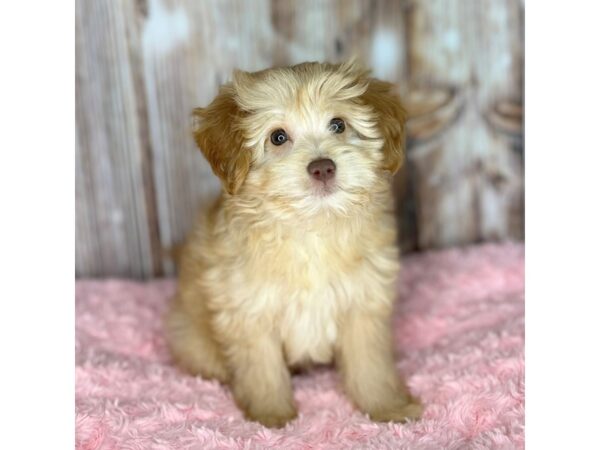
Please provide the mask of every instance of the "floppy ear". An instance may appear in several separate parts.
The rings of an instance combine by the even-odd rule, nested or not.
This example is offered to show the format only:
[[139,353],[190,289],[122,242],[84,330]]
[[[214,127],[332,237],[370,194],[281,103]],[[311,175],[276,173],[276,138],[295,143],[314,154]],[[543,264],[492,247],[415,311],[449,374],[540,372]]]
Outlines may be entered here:
[[375,110],[377,117],[377,125],[383,137],[384,141],[383,149],[384,155],[383,168],[388,170],[393,174],[397,172],[402,165],[404,160],[405,132],[406,112],[400,101],[399,97],[393,92],[393,84],[375,79],[370,79],[368,87],[366,91],[361,97],[366,104],[371,106]]
[[251,151],[244,147],[244,137],[240,125],[240,121],[244,114],[236,103],[234,90],[231,85],[224,85],[217,96],[210,105],[205,108],[195,108],[192,114],[194,125],[194,136],[196,143],[210,164],[214,173],[220,178],[226,191],[230,194],[235,194],[243,183],[249,171],[251,160]]

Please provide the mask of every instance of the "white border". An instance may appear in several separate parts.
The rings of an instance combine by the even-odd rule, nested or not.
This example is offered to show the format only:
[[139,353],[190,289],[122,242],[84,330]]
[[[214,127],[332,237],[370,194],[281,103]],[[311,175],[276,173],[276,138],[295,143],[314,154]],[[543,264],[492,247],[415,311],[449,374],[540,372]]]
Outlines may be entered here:
[[3,58],[0,73],[0,205],[2,213],[0,229],[0,277],[2,281],[0,299],[0,352],[2,359],[0,382],[0,408],[2,412],[2,448],[61,449],[74,448],[74,119],[74,2],[28,2],[5,2],[0,13],[0,54]]
[[600,182],[600,123],[599,68],[600,16],[597,2],[530,2],[526,6],[526,120],[525,161],[526,181],[526,443],[527,449],[583,449],[600,448],[598,403],[600,399],[600,331]]
[[[596,2],[530,2],[526,6],[526,326],[526,444],[528,449],[600,448],[600,435],[597,431],[600,376],[599,366],[600,244],[600,145],[597,131],[600,127],[598,44],[600,40],[600,16]],[[74,440],[74,294],[74,2],[11,2],[0,14],[0,53],[4,59],[0,75],[0,116],[2,143],[0,154],[0,203],[3,214],[0,234],[2,294],[0,300],[0,350],[3,360],[0,388],[0,408],[4,411],[2,448],[73,448]]]

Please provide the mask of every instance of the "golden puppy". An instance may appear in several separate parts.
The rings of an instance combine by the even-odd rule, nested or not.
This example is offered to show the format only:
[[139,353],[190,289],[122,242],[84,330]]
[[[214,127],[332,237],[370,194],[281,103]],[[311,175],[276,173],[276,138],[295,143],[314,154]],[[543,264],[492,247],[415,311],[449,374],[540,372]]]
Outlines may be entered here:
[[277,428],[296,417],[289,367],[334,361],[340,370],[346,392],[359,409],[377,421],[399,421],[420,416],[421,408],[396,375],[390,331],[390,317],[399,267],[390,179],[402,164],[405,113],[390,84],[369,77],[368,73],[353,62],[339,65],[308,63],[253,73],[237,72],[208,107],[195,109],[195,140],[221,181],[225,191],[211,209],[202,214],[181,255],[178,292],[167,321],[169,343],[176,360],[192,373],[231,384],[235,399],[249,419]]

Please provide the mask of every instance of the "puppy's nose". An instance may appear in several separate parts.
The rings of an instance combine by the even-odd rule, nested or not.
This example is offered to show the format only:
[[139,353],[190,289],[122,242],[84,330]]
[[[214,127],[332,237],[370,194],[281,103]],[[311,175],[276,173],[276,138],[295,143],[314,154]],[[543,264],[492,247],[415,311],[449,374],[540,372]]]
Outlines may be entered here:
[[320,159],[311,162],[307,167],[308,172],[311,176],[313,178],[319,181],[325,182],[335,176],[336,166],[334,162],[330,159]]

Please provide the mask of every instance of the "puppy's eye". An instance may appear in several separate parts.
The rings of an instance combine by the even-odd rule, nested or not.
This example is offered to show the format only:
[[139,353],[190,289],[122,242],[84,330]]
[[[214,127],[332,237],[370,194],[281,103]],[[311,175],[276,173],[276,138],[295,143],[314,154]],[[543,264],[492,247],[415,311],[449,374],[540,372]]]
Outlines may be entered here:
[[345,129],[345,123],[342,119],[338,118],[334,118],[330,121],[329,130],[334,133],[339,134],[343,133]]
[[278,146],[282,145],[283,144],[288,141],[288,136],[284,129],[277,129],[271,134],[270,139],[273,145]]

